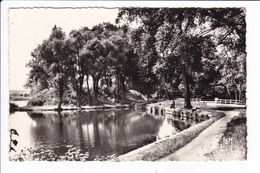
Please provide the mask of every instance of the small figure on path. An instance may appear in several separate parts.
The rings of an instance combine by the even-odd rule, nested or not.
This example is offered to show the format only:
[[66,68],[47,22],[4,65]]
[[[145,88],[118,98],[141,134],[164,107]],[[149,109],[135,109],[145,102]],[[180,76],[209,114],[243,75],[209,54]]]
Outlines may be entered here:
[[173,98],[173,101],[170,107],[171,109],[175,109],[175,102]]
[[197,109],[197,107],[193,106],[192,109],[193,114]]

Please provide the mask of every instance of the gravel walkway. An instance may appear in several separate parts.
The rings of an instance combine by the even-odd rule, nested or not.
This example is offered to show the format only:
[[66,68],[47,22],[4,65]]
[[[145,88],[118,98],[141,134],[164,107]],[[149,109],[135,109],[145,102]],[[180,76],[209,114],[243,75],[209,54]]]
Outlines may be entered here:
[[209,153],[215,149],[218,145],[219,140],[220,140],[224,133],[226,129],[228,122],[230,122],[232,118],[238,115],[239,115],[239,111],[226,111],[226,116],[220,119],[203,131],[199,135],[186,145],[175,152],[159,160],[160,161],[207,161],[208,159],[206,156],[207,153]]

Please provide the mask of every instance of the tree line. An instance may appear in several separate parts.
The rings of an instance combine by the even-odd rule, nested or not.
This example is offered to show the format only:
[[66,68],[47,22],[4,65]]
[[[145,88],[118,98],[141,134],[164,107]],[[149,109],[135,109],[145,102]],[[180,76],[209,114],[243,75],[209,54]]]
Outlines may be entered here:
[[[211,98],[218,97],[227,97],[237,99],[245,99],[246,83],[246,49],[245,38],[246,32],[245,9],[241,8],[120,8],[115,24],[107,23],[98,24],[92,28],[84,27],[77,30],[72,30],[67,37],[60,27],[54,26],[49,37],[36,47],[31,54],[32,58],[28,64],[30,71],[26,85],[36,92],[52,89],[59,100],[58,105],[59,110],[63,102],[64,93],[68,90],[73,90],[76,94],[77,106],[81,106],[83,97],[87,97],[88,104],[96,104],[99,96],[106,93],[117,102],[125,101],[128,89],[134,89],[147,96],[148,100],[155,93],[157,98],[166,98],[170,99],[181,96],[185,98],[184,108],[191,108],[190,97],[197,97]],[[91,76],[92,86],[88,83]]]

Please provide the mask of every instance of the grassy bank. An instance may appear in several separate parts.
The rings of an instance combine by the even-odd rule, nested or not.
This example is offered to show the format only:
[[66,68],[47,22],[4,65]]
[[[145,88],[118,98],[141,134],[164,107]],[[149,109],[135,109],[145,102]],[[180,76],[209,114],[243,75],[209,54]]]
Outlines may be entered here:
[[122,155],[118,157],[118,161],[136,161],[140,160],[145,161],[155,161],[168,155],[172,153],[185,145],[201,133],[201,132],[212,124],[220,118],[224,116],[224,113],[222,113],[218,112],[216,115],[208,120],[193,126],[177,134],[161,140],[155,142],[135,150],[126,154]]
[[[103,104],[105,105],[81,106],[81,108],[78,107],[73,105],[62,106],[62,109],[63,111],[68,110],[90,110],[107,109],[114,109],[125,108],[129,108],[131,107],[127,104],[117,104],[113,105]],[[32,106],[16,107],[12,106],[12,108],[10,107],[11,112],[18,111],[57,111],[57,106],[53,105],[45,105],[43,106]]]
[[224,134],[218,144],[218,147],[212,152],[207,154],[206,156],[211,160],[227,160],[227,158],[230,160],[245,160],[247,156],[247,139],[246,141],[247,134],[247,130],[245,113],[240,113],[240,115],[236,117],[235,117],[228,123],[227,128]]
[[[96,100],[95,104],[92,104],[88,103],[88,97],[86,93],[83,93],[81,103],[81,107],[77,107],[77,99],[74,92],[70,91],[65,93],[63,98],[62,109],[63,110],[81,110],[104,109],[115,109],[122,108],[139,107],[143,108],[146,103],[146,101],[142,98],[141,94],[136,91],[132,90],[129,90],[126,94],[126,95],[125,99],[115,102],[115,98],[109,97],[105,94],[104,93],[99,95],[95,100]],[[19,111],[57,111],[58,103],[59,100],[55,94],[54,91],[46,89],[36,94],[28,100],[28,102],[26,106],[20,106],[15,104],[15,100],[9,100],[14,102],[10,104],[10,112]],[[90,96],[90,100],[94,101],[93,100],[93,96]]]

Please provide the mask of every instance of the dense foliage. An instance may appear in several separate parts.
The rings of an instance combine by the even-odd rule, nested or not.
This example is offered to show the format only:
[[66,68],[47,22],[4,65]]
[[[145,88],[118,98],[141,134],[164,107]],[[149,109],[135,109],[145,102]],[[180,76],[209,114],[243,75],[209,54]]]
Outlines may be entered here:
[[[118,22],[138,22],[139,25],[137,29],[139,37],[135,42],[141,43],[141,52],[146,55],[150,65],[160,80],[161,88],[176,90],[181,86],[185,100],[185,108],[191,108],[190,100],[191,94],[195,97],[199,96],[210,97],[224,95],[223,91],[227,90],[228,94],[223,96],[233,97],[231,94],[239,92],[239,99],[242,99],[242,93],[245,93],[245,58],[246,54],[245,49],[245,34],[246,30],[245,15],[245,9],[239,8],[147,8],[122,8],[118,15]],[[157,57],[155,62],[153,57]],[[221,90],[223,86],[225,90]]]
[[190,97],[197,97],[209,98],[220,97],[239,99],[245,99],[246,83],[246,65],[245,36],[246,32],[245,9],[241,8],[121,8],[117,18],[117,25],[106,23],[99,24],[90,29],[86,27],[71,31],[67,37],[60,27],[54,26],[48,39],[44,40],[32,53],[32,59],[28,64],[30,71],[27,86],[31,88],[34,93],[46,90],[50,90],[55,93],[58,100],[58,109],[63,103],[64,94],[69,90],[76,100],[77,106],[81,106],[84,99],[89,104],[97,104],[99,97],[103,96],[116,102],[125,102],[127,90],[136,90],[148,98],[164,98],[185,97],[184,107],[191,108]]

